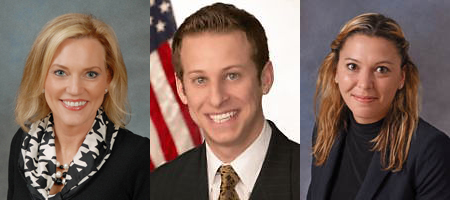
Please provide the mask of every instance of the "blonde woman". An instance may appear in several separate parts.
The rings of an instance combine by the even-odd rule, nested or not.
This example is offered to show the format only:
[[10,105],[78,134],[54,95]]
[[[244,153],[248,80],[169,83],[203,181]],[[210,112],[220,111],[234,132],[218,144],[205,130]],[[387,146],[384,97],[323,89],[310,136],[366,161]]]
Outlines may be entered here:
[[445,134],[423,120],[419,116],[419,76],[417,68],[411,60],[408,54],[409,45],[399,25],[393,20],[380,14],[368,13],[357,16],[345,24],[331,45],[331,51],[325,58],[319,70],[315,97],[316,113],[316,124],[313,137],[313,161],[311,179],[307,198],[312,200],[329,199],[450,199],[450,140]]
[[149,199],[149,140],[134,134],[124,128],[128,120],[127,87],[127,74],[118,43],[113,30],[106,24],[90,15],[78,14],[65,14],[54,19],[46,24],[35,41],[26,61],[24,72],[17,99],[16,111],[16,121],[21,127],[14,136],[10,150],[8,199]]

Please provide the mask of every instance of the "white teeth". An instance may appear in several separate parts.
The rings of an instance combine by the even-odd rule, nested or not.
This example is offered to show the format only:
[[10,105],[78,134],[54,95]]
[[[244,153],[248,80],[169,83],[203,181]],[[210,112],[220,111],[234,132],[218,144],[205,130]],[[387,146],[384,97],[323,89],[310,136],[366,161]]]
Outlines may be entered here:
[[235,111],[231,111],[233,112],[229,112],[221,114],[213,115],[209,115],[212,120],[216,123],[222,123],[227,121],[233,117],[237,112]]
[[75,102],[69,101],[63,101],[64,104],[71,107],[77,107],[85,105],[87,101],[79,101]]

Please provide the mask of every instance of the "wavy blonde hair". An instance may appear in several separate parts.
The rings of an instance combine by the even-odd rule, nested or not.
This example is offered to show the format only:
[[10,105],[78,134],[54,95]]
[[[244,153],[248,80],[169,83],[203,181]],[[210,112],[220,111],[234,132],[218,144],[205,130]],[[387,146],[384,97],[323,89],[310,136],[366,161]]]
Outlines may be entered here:
[[397,48],[402,61],[401,67],[405,74],[405,80],[404,87],[396,92],[394,99],[388,112],[384,119],[380,133],[370,142],[374,143],[373,151],[377,151],[381,153],[381,162],[385,170],[400,171],[407,158],[410,147],[411,140],[418,123],[419,117],[419,86],[420,82],[417,68],[408,55],[409,44],[404,35],[400,26],[393,20],[380,14],[374,13],[367,13],[355,17],[349,21],[344,25],[335,39],[331,44],[331,51],[325,58],[319,70],[314,101],[314,109],[316,124],[316,136],[312,151],[315,161],[315,165],[319,166],[325,163],[332,147],[340,131],[347,128],[347,119],[351,113],[349,109],[342,98],[337,85],[334,81],[340,51],[345,43],[346,39],[356,34],[361,34],[373,37],[380,37],[392,42]]
[[17,96],[15,112],[16,121],[25,131],[29,131],[28,125],[45,117],[51,111],[42,92],[47,74],[56,50],[63,41],[72,38],[76,39],[85,38],[95,38],[101,43],[105,50],[106,55],[105,60],[108,72],[108,80],[110,80],[109,91],[105,96],[102,106],[109,119],[116,125],[123,127],[129,122],[129,106],[127,96],[127,72],[116,36],[112,28],[105,23],[97,19],[90,15],[74,13],[59,16],[48,22],[41,31],[34,42],[25,64],[23,76]]

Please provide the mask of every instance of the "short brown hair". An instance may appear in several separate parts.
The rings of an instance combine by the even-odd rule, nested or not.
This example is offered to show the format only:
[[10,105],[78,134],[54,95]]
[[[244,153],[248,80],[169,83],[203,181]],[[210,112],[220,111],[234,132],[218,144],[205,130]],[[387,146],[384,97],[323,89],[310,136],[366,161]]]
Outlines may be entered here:
[[112,28],[105,23],[97,19],[90,15],[74,13],[60,15],[47,23],[43,28],[36,39],[27,58],[21,83],[18,93],[17,101],[15,110],[16,120],[23,130],[28,131],[28,125],[45,117],[51,111],[42,92],[47,74],[54,55],[57,49],[64,40],[71,38],[77,39],[82,38],[93,38],[98,40],[102,45],[105,50],[105,56],[106,67],[108,71],[108,78],[110,82],[109,90],[104,99],[102,105],[107,116],[115,125],[123,127],[128,123],[129,117],[129,106],[127,96],[127,72],[118,43],[116,36]]
[[183,70],[180,57],[180,54],[183,37],[187,35],[206,32],[226,33],[237,30],[243,31],[246,35],[247,39],[252,47],[253,51],[252,59],[256,65],[258,73],[258,77],[260,77],[263,69],[269,58],[269,54],[266,35],[263,27],[259,21],[254,16],[242,9],[238,9],[234,5],[221,3],[217,3],[204,7],[188,17],[181,25],[176,32],[173,39],[172,50],[173,55],[172,60],[175,69],[176,75],[180,80],[183,80]]

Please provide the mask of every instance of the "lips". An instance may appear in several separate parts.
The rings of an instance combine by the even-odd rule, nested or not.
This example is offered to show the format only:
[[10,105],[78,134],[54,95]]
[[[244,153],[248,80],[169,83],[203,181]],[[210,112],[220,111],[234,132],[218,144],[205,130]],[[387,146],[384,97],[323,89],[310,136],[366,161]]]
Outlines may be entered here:
[[214,123],[218,123],[219,124],[224,123],[234,118],[235,118],[236,114],[238,113],[237,110],[234,110],[225,112],[220,113],[208,114],[207,115]]
[[84,100],[61,100],[63,106],[68,109],[74,111],[78,111],[82,109],[87,105],[88,101]]
[[370,103],[376,100],[377,99],[379,98],[373,96],[357,95],[352,95],[354,94],[350,95],[356,100],[359,102],[364,103]]

